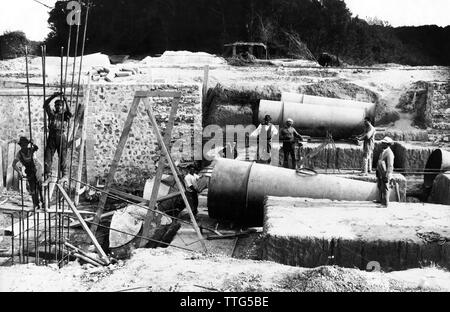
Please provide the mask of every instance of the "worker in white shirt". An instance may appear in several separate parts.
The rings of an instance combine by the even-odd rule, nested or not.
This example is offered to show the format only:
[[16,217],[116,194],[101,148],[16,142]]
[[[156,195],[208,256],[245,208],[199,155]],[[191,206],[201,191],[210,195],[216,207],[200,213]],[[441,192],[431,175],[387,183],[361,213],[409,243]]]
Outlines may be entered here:
[[188,171],[184,178],[184,180],[186,191],[186,196],[191,207],[192,211],[194,215],[197,215],[198,211],[198,192],[199,194],[197,182],[200,178],[201,177],[197,175],[195,171],[195,167],[192,165],[187,168]]
[[379,202],[388,207],[389,203],[390,189],[390,183],[393,177],[394,163],[395,157],[391,147],[394,143],[392,139],[386,136],[381,142],[383,150],[379,158],[377,165],[377,173],[376,171],[377,179],[377,183],[379,194]]
[[370,118],[366,117],[364,120],[364,133],[358,137],[358,141],[363,141],[363,156],[362,171],[362,175],[366,175],[372,171],[373,155],[374,148],[375,144],[375,139],[376,131],[375,127],[371,123]]
[[271,123],[272,120],[270,115],[266,115],[263,121],[254,132],[249,135],[253,138],[258,138],[257,161],[262,161],[269,164],[271,163],[272,138],[278,136],[278,131],[276,127]]

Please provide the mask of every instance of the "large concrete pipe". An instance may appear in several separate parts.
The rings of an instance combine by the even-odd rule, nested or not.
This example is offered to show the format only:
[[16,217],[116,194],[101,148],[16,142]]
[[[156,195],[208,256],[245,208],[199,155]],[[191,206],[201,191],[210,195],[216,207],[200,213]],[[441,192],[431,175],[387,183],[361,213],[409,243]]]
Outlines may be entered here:
[[[327,175],[300,175],[294,170],[259,164],[226,159],[218,159],[211,177],[208,192],[208,211],[211,218],[234,221],[247,226],[261,226],[263,222],[264,196],[295,197],[303,197],[307,198],[355,201],[371,201],[377,199],[378,193],[377,184]],[[391,201],[395,200],[396,196],[395,192],[391,192]]]
[[261,100],[260,102],[258,118],[261,122],[266,115],[270,115],[274,123],[278,125],[283,126],[288,118],[294,119],[294,127],[303,134],[313,136],[325,136],[327,131],[331,132],[335,138],[348,138],[355,134],[361,134],[363,131],[363,120],[367,115],[365,110],[361,108],[351,108],[330,106],[303,104],[288,102],[271,101]]
[[450,171],[450,152],[441,149],[437,149],[430,155],[428,159],[425,167],[424,182],[424,187],[428,189],[432,187],[435,179],[439,174],[446,171]]
[[281,102],[287,102],[298,103],[314,105],[333,106],[344,108],[360,108],[366,110],[366,115],[373,120],[375,118],[376,108],[376,104],[374,103],[360,101],[339,99],[301,94],[295,93],[285,92],[282,93]]

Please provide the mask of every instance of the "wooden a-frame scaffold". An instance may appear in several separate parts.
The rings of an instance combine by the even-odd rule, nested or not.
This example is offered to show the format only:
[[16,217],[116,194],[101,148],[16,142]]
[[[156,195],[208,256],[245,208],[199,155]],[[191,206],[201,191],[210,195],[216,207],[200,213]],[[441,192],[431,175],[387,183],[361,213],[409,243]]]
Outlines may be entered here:
[[[174,124],[181,96],[181,92],[147,91],[137,91],[134,96],[119,142],[116,149],[104,187],[104,191],[101,196],[94,220],[91,225],[91,230],[95,235],[102,216],[108,195],[124,149],[141,101],[145,104],[145,109],[158,142],[161,148],[161,155],[157,169],[147,213],[144,223],[142,237],[147,237],[151,227],[151,219],[156,208],[158,193],[166,160],[172,173],[181,196],[184,202],[194,229],[205,252],[208,252],[202,235],[185,193],[185,186],[181,181],[176,167],[169,152],[169,148]],[[151,104],[148,98],[157,98],[155,97],[173,98],[169,120],[165,132],[164,139],[162,136],[153,113]],[[145,247],[148,241],[147,239],[141,238],[140,243],[140,248]]]

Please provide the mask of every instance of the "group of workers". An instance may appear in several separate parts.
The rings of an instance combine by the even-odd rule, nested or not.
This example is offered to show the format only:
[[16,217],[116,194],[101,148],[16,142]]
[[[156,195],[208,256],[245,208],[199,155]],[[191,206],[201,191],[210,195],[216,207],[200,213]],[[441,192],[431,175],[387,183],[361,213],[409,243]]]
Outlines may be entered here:
[[[67,137],[65,131],[67,124],[73,116],[67,104],[67,100],[62,93],[55,93],[44,102],[44,109],[48,118],[48,132],[47,143],[44,153],[44,176],[46,180],[42,183],[42,167],[35,156],[39,148],[32,142],[25,137],[21,137],[18,143],[21,149],[17,153],[12,165],[14,170],[18,172],[20,178],[24,178],[22,171],[18,166],[19,162],[23,165],[35,209],[39,209],[43,202],[42,189],[51,179],[53,157],[56,151],[60,159],[59,172],[60,170],[59,183],[67,182],[67,167],[66,163],[67,149]],[[296,130],[292,119],[287,119],[285,126],[279,131],[272,123],[271,115],[266,115],[263,121],[250,137],[258,139],[257,160],[271,164],[272,139],[280,134],[284,156],[283,166],[287,168],[296,169],[297,164],[296,149],[296,144],[302,147],[303,138]],[[390,147],[394,141],[387,136],[381,142],[382,152],[377,163],[376,174],[380,197],[378,201],[387,206],[389,202],[389,193],[394,167],[394,155]],[[376,131],[369,118],[364,119],[364,133],[357,138],[363,142],[363,152],[362,175],[366,175],[372,171],[373,155],[375,144],[375,137]],[[198,203],[198,193],[195,187],[195,183],[199,178],[192,167],[186,175],[184,180],[189,201],[196,213]],[[51,102],[58,97],[61,97],[54,102],[54,109],[50,107]],[[292,161],[289,167],[289,157]]]
[[[20,179],[26,178],[28,182],[29,192],[32,198],[34,209],[39,209],[44,206],[43,192],[42,188],[48,184],[52,177],[52,170],[53,156],[57,151],[60,161],[59,169],[60,173],[59,183],[67,182],[67,167],[66,163],[67,149],[67,138],[66,134],[67,124],[70,120],[72,116],[65,97],[62,93],[56,92],[44,102],[44,110],[47,115],[48,121],[48,135],[46,139],[47,144],[44,153],[44,175],[46,179],[43,183],[42,167],[35,154],[39,150],[38,146],[25,137],[20,137],[18,144],[20,148],[16,155],[12,165],[13,169],[17,172]],[[56,97],[61,97],[54,102],[54,108],[51,108],[51,103]],[[25,169],[25,176],[19,165],[19,161]]]
[[[288,118],[284,127],[278,132],[277,128],[271,123],[271,115],[266,115],[263,121],[255,131],[249,136],[258,138],[258,145],[257,160],[264,162],[271,163],[272,138],[280,134],[280,142],[282,142],[282,147],[284,156],[283,167],[293,169],[297,167],[296,147],[297,141],[301,149],[303,138],[295,129],[293,120]],[[379,198],[375,201],[387,206],[389,205],[390,188],[393,181],[394,159],[394,154],[391,147],[394,143],[391,138],[385,137],[381,142],[382,151],[379,157],[376,170],[377,184],[379,192]],[[364,124],[364,132],[357,139],[363,142],[363,155],[361,175],[367,175],[372,172],[373,156],[375,145],[376,128],[372,125],[370,118],[365,118],[363,122]],[[288,166],[290,157],[292,165]],[[265,142],[260,145],[260,141]]]

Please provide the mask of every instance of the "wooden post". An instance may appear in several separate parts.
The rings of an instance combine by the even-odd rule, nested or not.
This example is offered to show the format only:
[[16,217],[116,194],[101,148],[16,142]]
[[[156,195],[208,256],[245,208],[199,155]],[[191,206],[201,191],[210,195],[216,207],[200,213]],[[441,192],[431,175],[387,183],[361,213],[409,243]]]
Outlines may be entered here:
[[9,190],[13,188],[14,181],[14,171],[12,167],[12,163],[15,157],[14,150],[15,152],[15,143],[10,143],[8,144],[7,153],[7,159],[6,178],[6,188]]
[[57,186],[59,189],[62,195],[77,218],[93,243],[96,249],[100,256],[106,263],[107,265],[111,264],[106,254],[101,247],[97,240],[95,236],[91,231],[79,212],[61,185],[57,184]]
[[102,214],[105,206],[108,195],[107,193],[114,179],[114,176],[118,167],[119,163],[121,157],[127,141],[129,133],[135,117],[136,117],[139,104],[141,98],[135,97],[132,104],[118,145],[109,171],[104,190],[105,192],[101,196],[96,215],[94,219],[94,223],[91,225],[91,229],[95,236],[97,230],[97,226],[95,223],[99,223]]
[[4,183],[3,168],[3,149],[1,145],[2,145],[0,140],[0,191],[2,191],[4,187]]
[[206,65],[204,69],[204,74],[202,92],[202,104],[205,105],[207,98],[208,87],[209,77],[209,65]]
[[204,240],[192,211],[192,210],[186,197],[185,192],[184,186],[181,182],[178,176],[177,171],[168,151],[168,150],[158,129],[158,126],[152,112],[151,106],[147,98],[144,98],[143,100],[145,104],[145,108],[150,119],[151,124],[154,129],[157,139],[162,148],[163,154],[167,159],[169,165],[172,172],[177,185],[187,209],[192,223],[194,228],[206,253],[207,249]]
[[[157,171],[154,180],[154,182],[150,200],[148,207],[151,209],[155,209],[156,205],[161,181],[164,170],[165,158],[162,152],[159,161]],[[170,141],[172,136],[172,132],[175,120],[177,113],[179,103],[181,96],[181,92],[176,98],[175,96],[172,106],[167,127],[165,131],[164,142],[165,146],[170,146]],[[153,210],[148,210],[146,216],[143,228],[143,237],[147,236],[149,232],[151,223],[151,219],[153,214]],[[141,238],[140,245],[141,248],[145,247],[147,241],[142,239]],[[157,131],[157,129],[154,130]]]
[[[81,181],[82,177],[83,168],[85,151],[86,132],[86,123],[87,115],[90,93],[90,78],[87,87],[87,91],[85,95],[84,102],[84,115],[82,125],[82,133],[80,150],[79,155],[79,161],[77,171],[77,176],[76,174],[77,181]],[[79,196],[80,196],[79,192],[81,187],[81,183],[77,182],[76,183],[75,192],[75,196],[74,200],[75,206],[78,206],[79,202]]]

